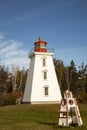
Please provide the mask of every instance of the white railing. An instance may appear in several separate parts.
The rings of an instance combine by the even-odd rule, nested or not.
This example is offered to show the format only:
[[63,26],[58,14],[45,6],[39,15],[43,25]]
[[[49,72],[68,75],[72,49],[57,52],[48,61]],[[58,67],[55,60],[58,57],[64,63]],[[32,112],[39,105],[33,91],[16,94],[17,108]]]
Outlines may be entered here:
[[[52,53],[54,53],[54,49],[47,48],[47,52]],[[34,53],[35,52],[33,47],[30,52],[29,51],[28,56]]]

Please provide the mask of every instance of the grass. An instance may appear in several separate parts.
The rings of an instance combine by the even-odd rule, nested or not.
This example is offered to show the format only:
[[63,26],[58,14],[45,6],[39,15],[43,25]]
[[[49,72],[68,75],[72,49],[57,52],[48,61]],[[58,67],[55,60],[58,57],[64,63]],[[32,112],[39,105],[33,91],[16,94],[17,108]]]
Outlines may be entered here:
[[81,127],[75,126],[77,127],[72,126],[68,127],[62,127],[58,126],[58,120],[59,112],[58,114],[59,108],[61,106],[57,105],[34,105],[24,104],[20,104],[22,105],[18,105],[8,106],[0,107],[0,130],[73,130],[74,129],[79,130],[83,130],[81,129],[86,130],[87,128],[87,105],[79,105],[80,111],[83,121],[84,125]]

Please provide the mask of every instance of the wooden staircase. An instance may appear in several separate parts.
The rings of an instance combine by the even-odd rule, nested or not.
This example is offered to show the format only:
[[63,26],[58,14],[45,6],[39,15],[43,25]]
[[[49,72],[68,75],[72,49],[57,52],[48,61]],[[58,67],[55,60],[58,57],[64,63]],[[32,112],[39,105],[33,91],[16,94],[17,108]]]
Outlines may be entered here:
[[73,98],[72,93],[68,90],[67,90],[64,95],[64,99],[62,99],[61,104],[59,116],[59,123],[58,124],[62,126],[67,126],[75,124],[81,127],[83,124],[80,113],[76,98]]

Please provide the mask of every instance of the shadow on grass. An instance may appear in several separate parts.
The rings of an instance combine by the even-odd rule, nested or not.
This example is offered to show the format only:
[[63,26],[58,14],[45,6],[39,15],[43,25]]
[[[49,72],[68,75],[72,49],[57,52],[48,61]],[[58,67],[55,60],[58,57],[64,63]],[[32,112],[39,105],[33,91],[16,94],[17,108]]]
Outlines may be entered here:
[[[47,125],[47,126],[50,126],[51,128],[55,128],[56,130],[57,128],[65,128],[66,127],[60,126],[58,125],[58,123],[53,123],[53,122],[36,122],[43,125]],[[67,127],[66,128],[67,128]]]
[[36,122],[43,125],[47,125],[53,127],[58,126],[58,124],[57,123],[47,122]]
[[[47,125],[51,127],[52,128],[58,129],[62,128],[63,129],[67,129],[68,130],[70,128],[79,128],[78,125],[74,124],[69,126],[61,126],[57,124],[59,123],[47,122],[36,122],[43,125]],[[82,127],[81,126],[81,128],[82,128]]]

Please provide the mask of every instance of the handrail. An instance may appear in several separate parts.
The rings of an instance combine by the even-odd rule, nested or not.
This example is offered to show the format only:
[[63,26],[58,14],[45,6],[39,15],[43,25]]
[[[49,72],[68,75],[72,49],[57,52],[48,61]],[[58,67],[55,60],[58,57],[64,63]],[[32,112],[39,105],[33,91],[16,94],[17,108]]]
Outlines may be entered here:
[[[54,49],[47,48],[47,52],[50,53],[54,53]],[[35,52],[33,47],[30,52],[29,51],[28,56],[34,53]]]

